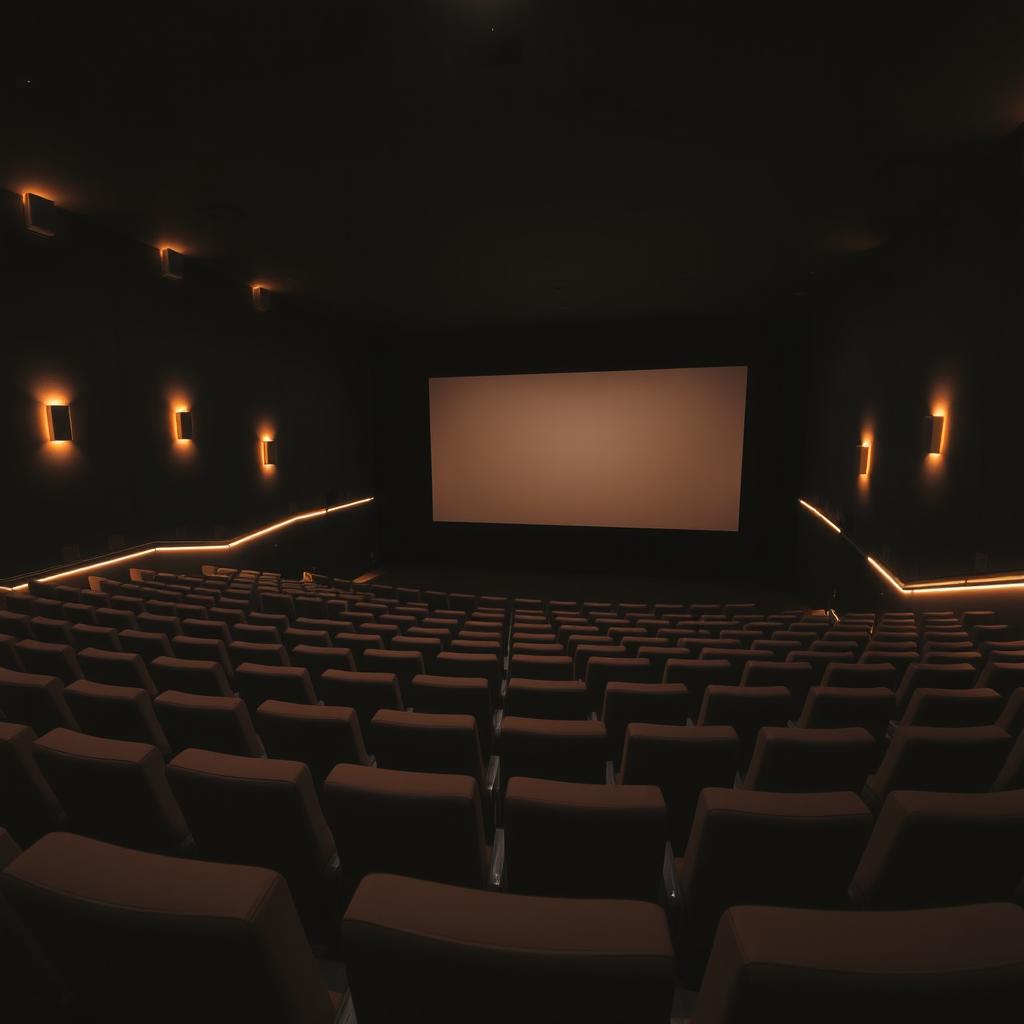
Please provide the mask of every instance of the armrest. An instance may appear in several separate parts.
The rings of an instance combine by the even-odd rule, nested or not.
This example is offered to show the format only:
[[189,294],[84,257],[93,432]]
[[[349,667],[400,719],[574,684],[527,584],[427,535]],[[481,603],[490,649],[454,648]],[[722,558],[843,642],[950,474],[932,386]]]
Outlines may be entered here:
[[899,720],[890,720],[886,727],[885,738],[887,740],[892,740],[893,737],[899,724]]
[[613,761],[605,761],[605,785],[615,785],[615,774]]
[[368,759],[368,765],[371,767],[377,767],[377,760],[375,755],[367,755]]
[[598,721],[599,719],[597,712],[593,711],[588,713],[588,721]]
[[501,725],[504,715],[504,711],[500,709],[493,714],[493,731],[496,737],[500,732]]
[[738,769],[735,775],[733,788],[738,789],[744,788],[743,780],[743,776]]
[[493,794],[497,788],[500,776],[500,759],[498,755],[491,755],[488,761],[485,778],[485,787],[489,793]]
[[665,852],[662,869],[662,880],[666,899],[669,904],[679,904],[679,897],[678,884],[675,874],[674,859],[674,851],[670,841],[665,843]]
[[498,827],[495,831],[490,867],[489,867],[487,884],[489,888],[500,889],[503,883],[505,864],[505,849],[504,830]]

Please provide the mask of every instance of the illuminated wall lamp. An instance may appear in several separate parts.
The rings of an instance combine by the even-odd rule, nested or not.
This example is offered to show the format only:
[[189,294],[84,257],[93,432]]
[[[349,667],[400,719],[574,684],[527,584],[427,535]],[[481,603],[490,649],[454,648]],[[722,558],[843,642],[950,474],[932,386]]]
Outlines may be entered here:
[[182,441],[193,441],[193,419],[191,411],[176,411],[175,416],[176,439]]
[[857,446],[858,458],[858,474],[862,476],[867,476],[870,462],[870,445],[866,444],[861,444]]
[[24,200],[26,219],[26,225],[29,231],[44,236],[51,237],[55,235],[56,225],[56,207],[53,201],[32,193],[25,193]]
[[945,417],[941,415],[930,415],[925,417],[925,427],[927,450],[927,454],[932,455],[942,454],[942,445]]
[[277,442],[273,439],[262,439],[261,446],[262,463],[266,466],[274,466],[277,462]]
[[51,404],[46,406],[49,442],[69,442],[73,440],[70,406],[66,405]]
[[252,286],[252,297],[253,307],[255,311],[260,313],[268,311],[270,307],[270,293],[267,288],[260,286]]
[[161,260],[161,274],[165,279],[174,280],[182,280],[184,273],[184,258],[183,254],[175,250],[168,248],[163,248],[160,250]]

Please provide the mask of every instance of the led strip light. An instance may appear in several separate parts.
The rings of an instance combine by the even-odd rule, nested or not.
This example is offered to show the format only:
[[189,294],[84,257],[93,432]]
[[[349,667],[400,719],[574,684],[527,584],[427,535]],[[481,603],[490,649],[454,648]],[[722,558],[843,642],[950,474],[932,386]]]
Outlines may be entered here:
[[[228,541],[219,543],[162,544],[136,550],[126,554],[42,576],[34,577],[38,582],[47,583],[85,574],[129,561],[148,557],[152,554],[174,552],[222,552],[240,547],[260,538],[303,521],[323,517],[333,513],[369,504],[374,500],[372,496],[341,504],[294,515]],[[27,582],[11,587],[0,587],[0,591],[14,592],[24,590],[29,587]]]
[[973,592],[995,590],[1012,590],[1024,588],[1024,573],[1011,573],[993,576],[960,577],[946,580],[911,582],[901,580],[874,557],[866,554],[830,519],[822,512],[804,499],[799,499],[799,504],[838,534],[843,537],[892,588],[901,594]]

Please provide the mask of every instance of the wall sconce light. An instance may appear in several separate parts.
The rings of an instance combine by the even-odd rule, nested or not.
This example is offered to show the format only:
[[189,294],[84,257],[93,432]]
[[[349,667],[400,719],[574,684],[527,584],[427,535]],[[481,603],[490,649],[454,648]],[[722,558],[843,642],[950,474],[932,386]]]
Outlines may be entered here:
[[182,253],[166,247],[160,250],[161,260],[161,271],[163,278],[171,280],[182,280],[184,272],[184,257]]
[[925,417],[925,429],[927,449],[927,455],[941,455],[945,421],[945,417],[941,415],[930,415]]
[[49,442],[69,442],[73,440],[73,436],[70,409],[68,405],[50,404],[46,406]]
[[868,473],[870,462],[870,453],[871,449],[869,444],[863,443],[857,446],[858,458],[858,474],[865,477]]
[[44,236],[51,237],[55,235],[56,225],[56,207],[53,201],[32,193],[24,193],[24,200],[26,219],[26,225],[29,231]]
[[275,439],[263,439],[261,442],[262,461],[264,466],[274,466],[277,462],[277,443]]
[[183,410],[175,412],[176,439],[182,441],[193,441],[193,419],[191,411]]
[[270,307],[270,293],[267,288],[260,286],[252,286],[252,297],[253,307],[256,312],[266,312]]

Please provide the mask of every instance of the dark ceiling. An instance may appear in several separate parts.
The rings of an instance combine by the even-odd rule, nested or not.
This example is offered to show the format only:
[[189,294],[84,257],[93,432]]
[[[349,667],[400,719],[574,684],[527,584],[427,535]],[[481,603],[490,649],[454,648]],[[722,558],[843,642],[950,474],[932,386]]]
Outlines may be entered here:
[[232,274],[291,292],[349,325],[426,328],[797,306],[828,280],[922,215],[964,156],[1007,136],[1024,118],[1024,8],[957,5],[807,5],[803,14],[785,6],[552,0],[337,0],[333,3],[158,5],[18,2],[4,6],[0,184],[13,190],[38,189],[124,233],[219,262]]

